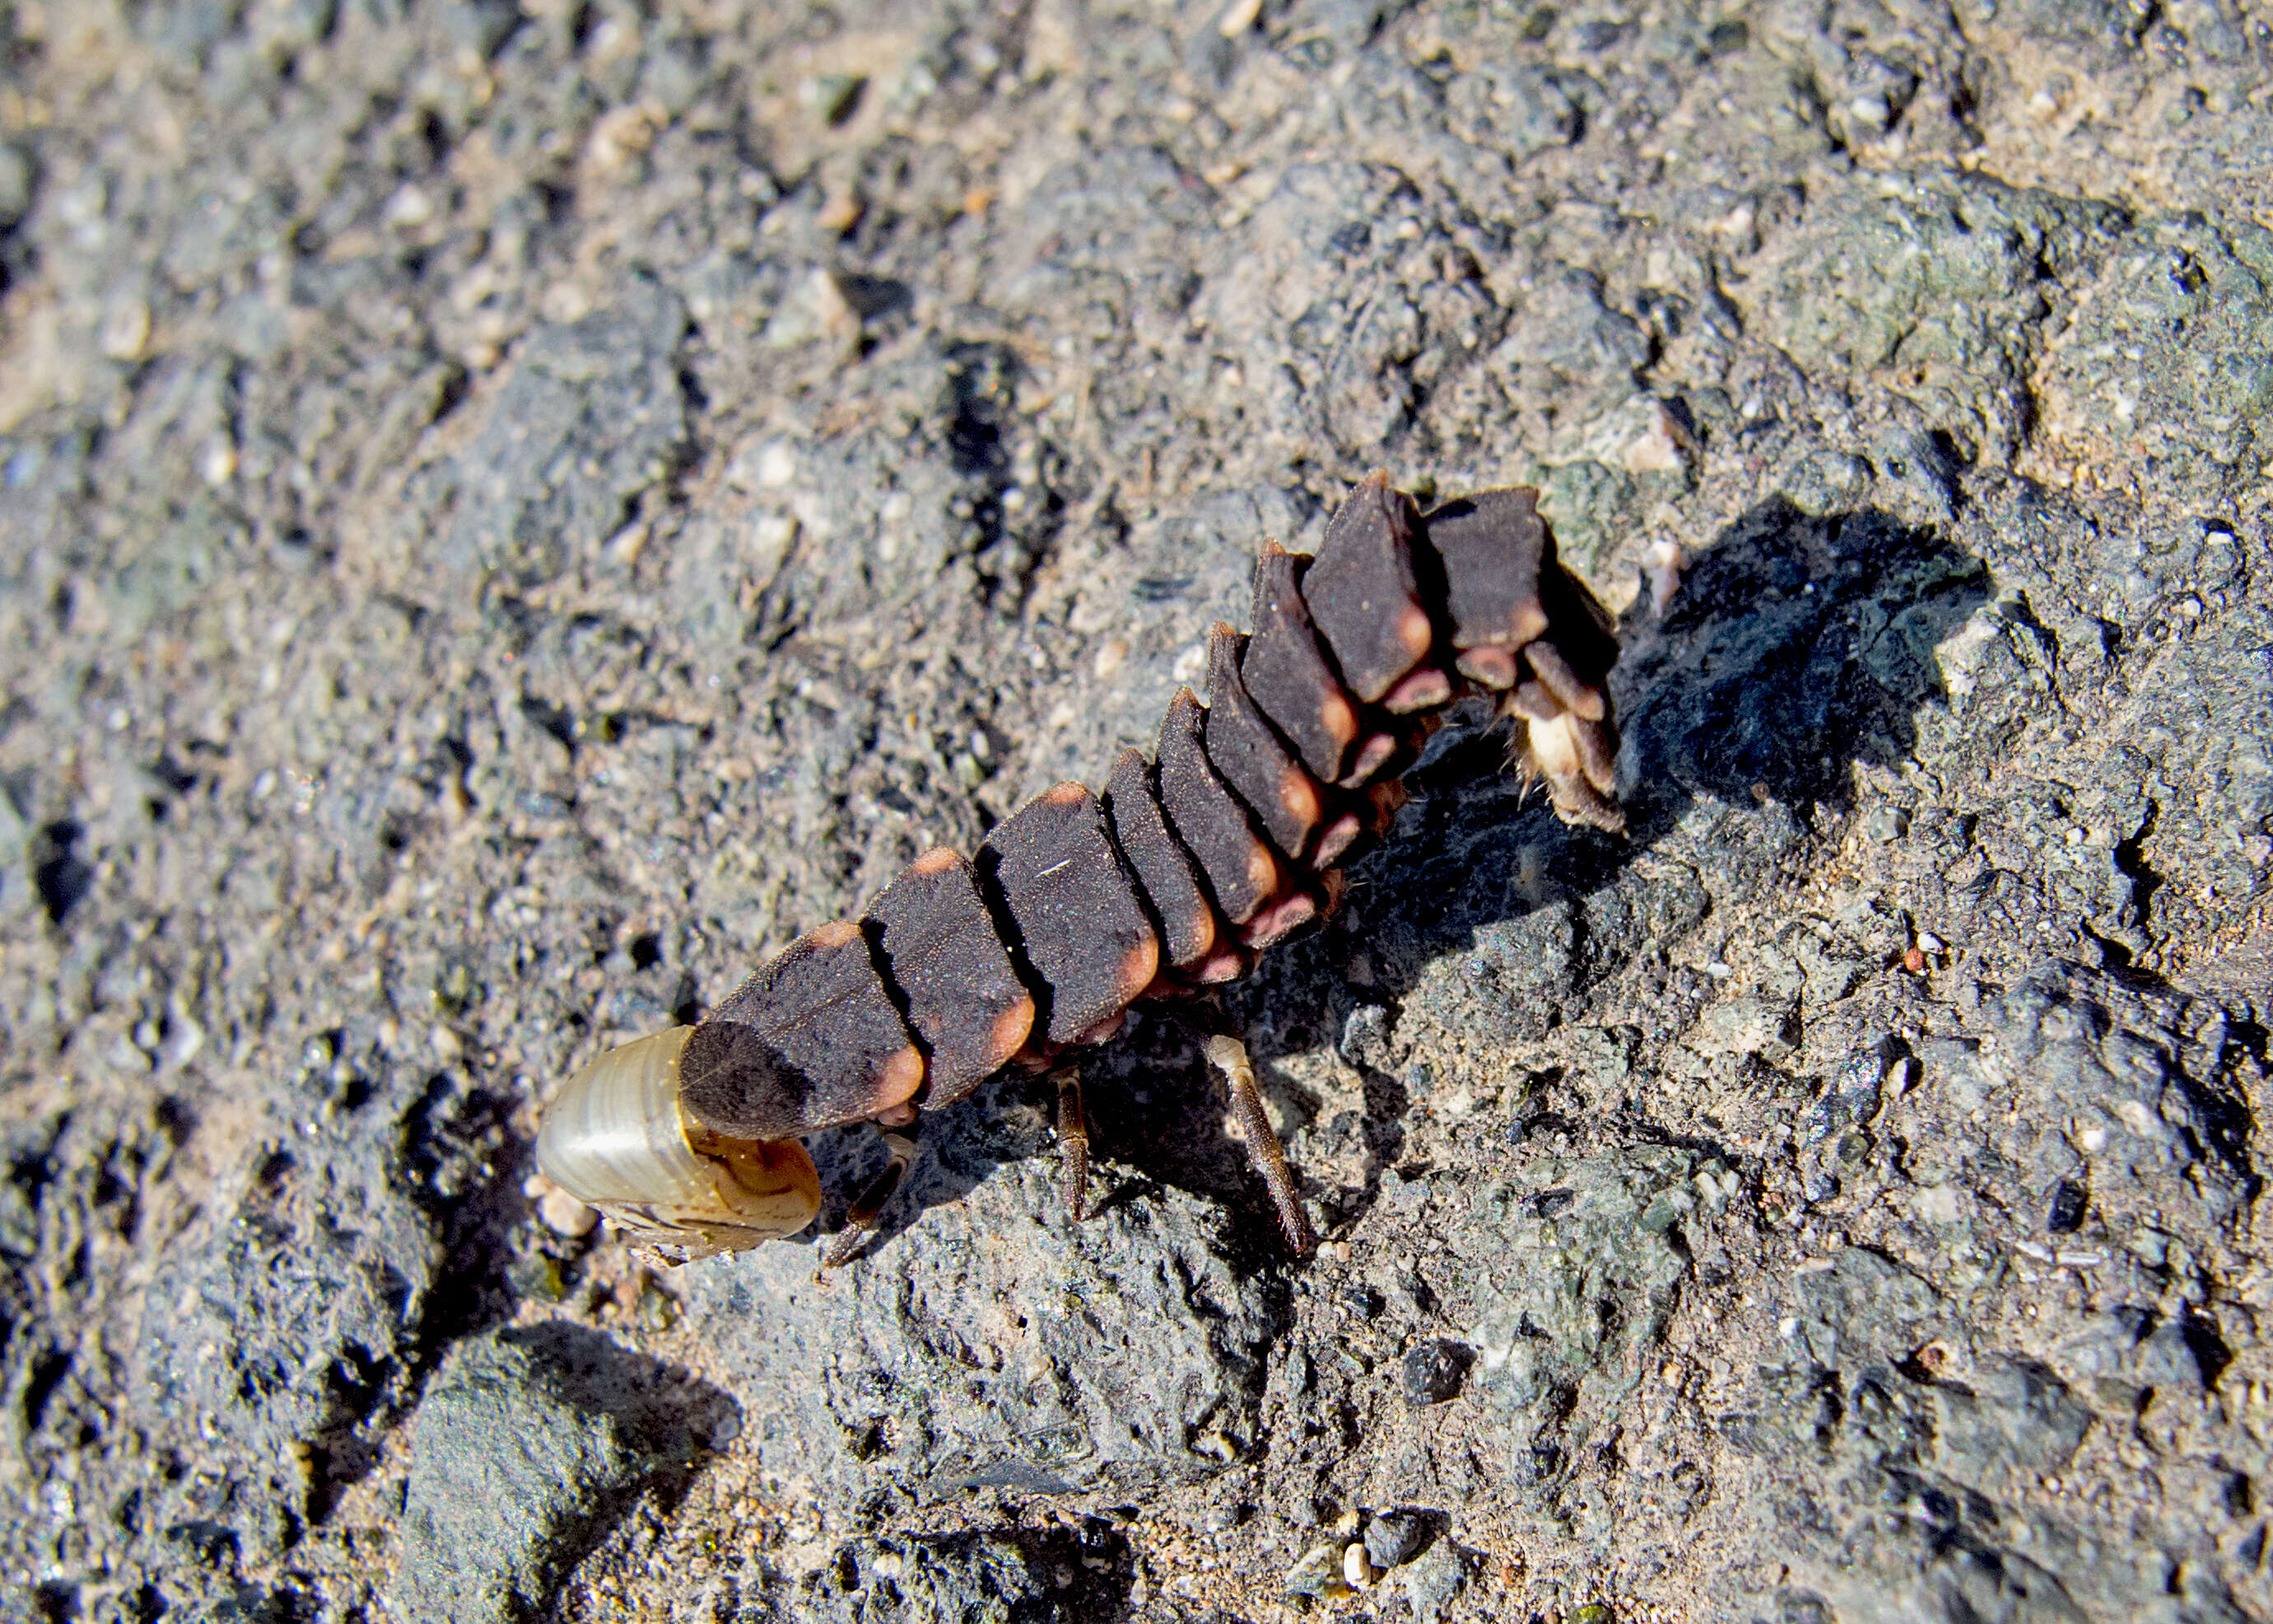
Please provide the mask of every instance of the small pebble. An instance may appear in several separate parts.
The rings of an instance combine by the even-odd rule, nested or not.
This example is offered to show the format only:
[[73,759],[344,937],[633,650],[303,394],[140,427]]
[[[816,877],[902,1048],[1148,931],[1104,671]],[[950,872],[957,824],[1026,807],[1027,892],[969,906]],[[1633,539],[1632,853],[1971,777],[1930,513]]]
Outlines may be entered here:
[[537,1209],[540,1220],[547,1228],[562,1236],[574,1239],[589,1235],[598,1224],[600,1214],[558,1186],[546,1191],[538,1200]]
[[797,461],[794,447],[777,439],[766,445],[759,452],[755,471],[759,483],[766,488],[781,489],[794,483],[797,474]]
[[565,1298],[567,1281],[558,1261],[539,1252],[517,1258],[506,1264],[506,1276],[516,1294],[524,1300],[539,1303],[558,1303]]
[[1401,1384],[1408,1402],[1417,1409],[1449,1401],[1459,1394],[1473,1357],[1467,1347],[1445,1338],[1435,1338],[1422,1343],[1405,1354],[1400,1369]]
[[130,362],[140,359],[146,351],[153,327],[150,309],[145,301],[129,296],[116,301],[105,315],[97,338],[102,354],[113,360]]
[[1329,1599],[1343,1598],[1352,1593],[1339,1569],[1342,1554],[1340,1546],[1331,1540],[1311,1545],[1285,1575],[1284,1587],[1288,1594]]
[[1352,1542],[1343,1551],[1343,1571],[1346,1581],[1352,1588],[1360,1590],[1369,1588],[1380,1575],[1364,1544],[1361,1542]]
[[1374,1517],[1365,1530],[1364,1545],[1376,1568],[1385,1570],[1398,1567],[1409,1560],[1417,1551],[1427,1529],[1422,1518],[1408,1514],[1391,1513]]
[[834,127],[846,122],[854,111],[868,80],[862,75],[841,73],[824,73],[809,79],[801,88],[804,100],[825,123]]
[[1378,1066],[1387,1059],[1386,1046],[1390,1012],[1379,1005],[1361,1005],[1352,1010],[1346,1020],[1338,1050],[1343,1059],[1355,1064],[1366,1063]]
[[1233,0],[1218,19],[1217,27],[1221,38],[1234,39],[1252,29],[1262,11],[1261,0]]
[[1908,832],[1909,821],[1907,813],[1898,807],[1880,806],[1872,810],[1864,819],[1864,832],[1868,838],[1879,843],[1887,843],[1902,838]]

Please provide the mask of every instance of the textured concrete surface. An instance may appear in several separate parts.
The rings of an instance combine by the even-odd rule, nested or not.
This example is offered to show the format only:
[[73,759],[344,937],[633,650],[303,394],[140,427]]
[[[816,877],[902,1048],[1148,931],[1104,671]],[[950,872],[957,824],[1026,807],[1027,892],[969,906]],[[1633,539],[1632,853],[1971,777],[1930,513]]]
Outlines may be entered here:
[[[19,0],[0,6],[0,1612],[42,1620],[2230,1620],[2267,1617],[2273,1277],[2257,1226],[2272,962],[2273,19],[2256,0],[1399,4],[1393,0],[793,5],[553,0]],[[799,930],[852,910],[906,862],[1145,739],[1268,536],[1299,548],[1373,467],[1424,491],[1534,481],[1574,562],[1621,610],[1630,840],[1564,831],[1504,776],[1504,743],[1468,725],[1439,735],[1340,917],[1229,992],[1327,1244],[1290,1264],[1188,1026],[1151,1013],[1085,1066],[1100,1210],[1069,1231],[1053,1199],[1047,1099],[1013,1081],[926,1126],[926,1162],[857,1269],[819,1282],[810,1240],[670,1272],[536,1211],[528,1148],[550,1090],[604,1044],[693,1015]],[[832,1227],[878,1151],[841,1134],[817,1141]]]

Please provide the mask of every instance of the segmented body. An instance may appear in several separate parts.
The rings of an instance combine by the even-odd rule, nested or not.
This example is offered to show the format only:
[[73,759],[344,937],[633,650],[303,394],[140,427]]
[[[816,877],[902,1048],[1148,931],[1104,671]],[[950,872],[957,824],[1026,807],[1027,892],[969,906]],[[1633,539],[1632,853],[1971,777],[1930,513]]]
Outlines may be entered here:
[[[1452,703],[1481,692],[1521,722],[1523,769],[1542,780],[1564,820],[1621,828],[1612,794],[1617,735],[1605,680],[1617,652],[1606,613],[1561,563],[1530,489],[1491,490],[1422,513],[1378,474],[1360,485],[1330,521],[1315,559],[1267,545],[1256,569],[1252,633],[1218,625],[1211,638],[1208,702],[1179,690],[1149,758],[1130,749],[1114,765],[1101,797],[1074,782],[1053,788],[997,826],[970,861],[949,849],[927,853],[884,889],[859,920],[824,924],[780,952],[673,1045],[680,1106],[691,1132],[770,1145],[863,1119],[891,1125],[963,1099],[1007,1065],[1046,1066],[1069,1048],[1112,1036],[1136,1000],[1187,994],[1239,976],[1258,951],[1331,911],[1342,891],[1342,868],[1384,832],[1404,795],[1397,780]],[[1275,1191],[1291,1236],[1307,1235],[1281,1165]]]

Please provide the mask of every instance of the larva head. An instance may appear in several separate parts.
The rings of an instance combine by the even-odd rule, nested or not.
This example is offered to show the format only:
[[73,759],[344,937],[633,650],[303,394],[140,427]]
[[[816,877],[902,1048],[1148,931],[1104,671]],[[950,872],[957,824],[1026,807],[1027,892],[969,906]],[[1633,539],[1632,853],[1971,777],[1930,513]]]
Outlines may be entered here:
[[694,1122],[680,1110],[679,1059],[693,1028],[682,1027],[624,1044],[603,1055],[569,1079],[548,1110],[536,1145],[538,1168],[554,1184],[598,1210],[635,1241],[692,1259],[744,1249],[804,1230],[820,1209],[820,1186],[814,1165],[799,1141],[731,1140]]

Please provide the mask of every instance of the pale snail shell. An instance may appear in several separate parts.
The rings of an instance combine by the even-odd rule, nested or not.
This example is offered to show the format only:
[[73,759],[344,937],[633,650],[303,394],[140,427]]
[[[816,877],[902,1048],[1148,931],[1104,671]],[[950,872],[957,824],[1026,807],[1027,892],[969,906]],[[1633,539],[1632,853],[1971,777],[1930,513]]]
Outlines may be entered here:
[[686,1118],[679,1106],[679,1059],[693,1027],[680,1027],[612,1049],[572,1076],[546,1111],[536,1146],[538,1169],[554,1184],[603,1214],[636,1242],[696,1258],[744,1249],[802,1231],[818,1212],[821,1194],[814,1165],[799,1142],[730,1140]]

